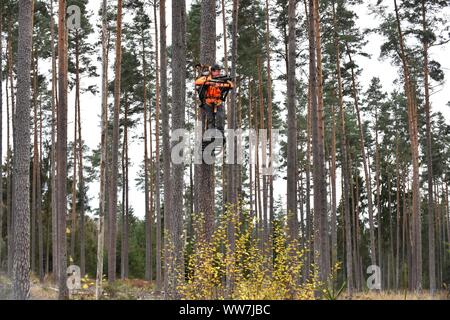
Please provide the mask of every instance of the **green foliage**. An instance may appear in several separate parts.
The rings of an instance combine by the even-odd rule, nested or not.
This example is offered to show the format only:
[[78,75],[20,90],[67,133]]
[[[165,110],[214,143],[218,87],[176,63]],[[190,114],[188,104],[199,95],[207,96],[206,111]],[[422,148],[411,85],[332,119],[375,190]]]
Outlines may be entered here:
[[[289,242],[286,233],[286,227],[276,227],[271,243],[273,250],[273,257],[270,253],[269,247],[259,243],[255,236],[254,219],[246,212],[242,212],[239,218],[233,209],[227,208],[226,213],[220,220],[214,232],[211,243],[202,242],[202,216],[196,216],[194,229],[196,239],[192,255],[188,258],[186,281],[182,281],[178,289],[184,299],[260,299],[314,299],[315,293],[320,287],[316,272],[313,273],[310,279],[302,280],[302,273],[304,266],[305,250],[299,248],[297,241]],[[234,241],[229,238],[229,228],[236,230]]]

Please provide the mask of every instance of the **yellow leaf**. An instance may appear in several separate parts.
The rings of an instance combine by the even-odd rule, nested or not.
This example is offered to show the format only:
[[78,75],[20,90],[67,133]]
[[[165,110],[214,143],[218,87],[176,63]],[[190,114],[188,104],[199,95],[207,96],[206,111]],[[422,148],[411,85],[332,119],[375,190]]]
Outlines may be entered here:
[[84,289],[88,289],[90,287],[86,284],[85,284],[81,287]]
[[67,227],[66,230],[66,234],[70,234],[71,232],[70,228]]

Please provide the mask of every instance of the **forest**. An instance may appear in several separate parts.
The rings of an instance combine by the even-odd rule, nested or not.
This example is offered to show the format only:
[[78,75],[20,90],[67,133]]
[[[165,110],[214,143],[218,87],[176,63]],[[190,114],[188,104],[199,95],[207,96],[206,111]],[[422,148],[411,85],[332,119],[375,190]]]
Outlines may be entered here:
[[450,299],[450,99],[449,94],[450,2],[433,0],[99,0],[0,0],[0,300],[343,300]]

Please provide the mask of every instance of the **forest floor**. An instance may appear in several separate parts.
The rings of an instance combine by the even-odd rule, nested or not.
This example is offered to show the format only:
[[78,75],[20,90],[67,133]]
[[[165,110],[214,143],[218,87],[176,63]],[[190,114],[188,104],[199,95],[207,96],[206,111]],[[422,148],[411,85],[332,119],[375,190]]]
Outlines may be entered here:
[[[128,279],[126,280],[118,280],[112,285],[105,283],[102,298],[104,300],[160,300],[164,298],[161,295],[154,292],[154,284],[148,281],[137,279]],[[426,291],[422,293],[404,292],[369,292],[355,293],[351,298],[343,293],[337,300],[450,300],[450,292],[443,291],[439,292],[432,296]],[[43,283],[40,283],[38,278],[32,276],[31,283],[31,300],[56,300],[58,296],[58,289],[51,278],[45,279]],[[79,300],[95,300],[95,280],[86,278],[82,283],[82,289],[72,295],[70,299]],[[0,300],[11,300],[12,286],[10,279],[4,273],[0,273]]]
[[437,293],[432,297],[428,291],[426,291],[419,293],[405,291],[401,292],[387,291],[380,292],[367,292],[355,293],[350,299],[348,296],[344,295],[337,300],[450,300],[450,292],[441,291]]
[[[136,279],[129,279],[125,280],[117,280],[112,286],[104,282],[102,300],[158,300],[162,299],[161,295],[155,293],[153,284],[148,281]],[[52,278],[47,278],[41,283],[37,277],[32,275],[30,292],[32,300],[56,300],[58,297],[58,290]],[[82,280],[82,289],[72,294],[70,298],[74,300],[95,300],[95,279],[89,279],[87,278]],[[7,300],[11,299],[12,293],[12,285],[11,281],[4,273],[0,273],[0,300]]]

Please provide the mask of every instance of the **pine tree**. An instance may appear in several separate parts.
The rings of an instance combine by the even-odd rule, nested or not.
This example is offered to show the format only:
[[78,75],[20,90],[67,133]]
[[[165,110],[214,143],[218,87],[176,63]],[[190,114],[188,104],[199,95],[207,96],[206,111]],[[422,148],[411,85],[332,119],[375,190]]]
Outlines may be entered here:
[[58,63],[59,67],[58,86],[59,91],[57,113],[57,144],[56,151],[57,173],[56,183],[57,193],[57,201],[58,231],[58,250],[59,286],[59,298],[62,300],[68,298],[68,289],[66,285],[67,272],[66,229],[66,215],[67,211],[66,204],[67,186],[66,182],[67,172],[67,89],[68,85],[67,52],[66,12],[66,0],[59,0],[58,22]]
[[114,91],[114,110],[113,127],[112,148],[111,171],[111,178],[109,188],[109,193],[108,214],[109,224],[108,228],[109,236],[108,265],[108,282],[113,283],[116,278],[116,241],[117,205],[118,171],[119,135],[119,117],[121,98],[121,76],[122,54],[122,0],[118,0],[117,5],[116,38],[116,42],[115,46],[116,53]]
[[297,151],[297,128],[295,98],[295,73],[296,65],[295,61],[296,55],[295,26],[296,22],[295,15],[296,10],[295,5],[295,1],[291,0],[289,2],[288,17],[289,22],[288,39],[288,62],[287,95],[287,103],[288,113],[287,117],[288,127],[288,131],[287,180],[287,209],[289,232],[290,241],[296,240],[298,236],[297,199]]
[[[186,85],[186,40],[185,36],[186,30],[186,5],[184,0],[173,2],[172,7],[172,39],[173,43],[172,60],[172,70],[173,74],[172,83],[172,101],[174,102],[172,106],[172,120],[173,130],[184,129],[185,125]],[[171,211],[167,212],[170,216],[170,238],[173,244],[173,259],[169,277],[170,277],[169,295],[174,298],[181,297],[176,293],[178,284],[184,276],[183,237],[183,195],[184,163],[173,163],[173,186],[171,192]]]
[[33,4],[31,0],[21,0],[19,3],[19,29],[17,71],[17,107],[14,115],[17,128],[14,132],[14,137],[13,190],[14,194],[12,207],[14,214],[14,227],[15,239],[14,243],[13,292],[15,299],[25,300],[30,298],[30,260],[29,256],[30,242],[30,220],[29,216],[30,212],[29,201],[30,188],[29,175],[30,170],[29,165],[30,125],[30,115],[31,81],[30,77],[31,67],[32,36],[33,16]]

